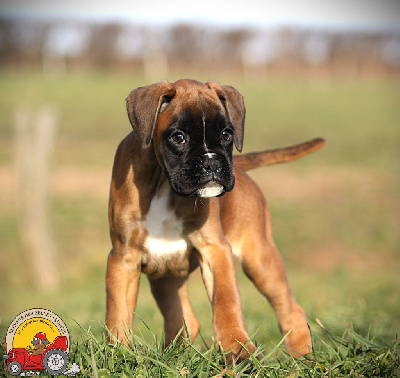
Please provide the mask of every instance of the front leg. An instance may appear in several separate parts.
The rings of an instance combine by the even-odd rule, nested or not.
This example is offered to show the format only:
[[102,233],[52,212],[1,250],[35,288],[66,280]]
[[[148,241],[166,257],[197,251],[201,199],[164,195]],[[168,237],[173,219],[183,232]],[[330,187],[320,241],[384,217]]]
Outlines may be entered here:
[[252,352],[256,352],[256,347],[250,342],[244,319],[239,291],[237,283],[235,268],[230,246],[227,242],[222,245],[210,246],[204,248],[200,251],[201,259],[201,268],[203,279],[213,310],[213,325],[217,340],[220,344],[223,350],[229,354],[227,356],[229,361],[236,359],[241,360],[250,357],[243,344]]
[[141,269],[139,254],[132,251],[126,251],[122,253],[113,248],[108,256],[106,278],[106,325],[114,338],[128,345],[128,336],[132,328],[134,317],[134,313],[136,305],[140,279]]
[[[249,358],[250,356],[246,348],[253,353],[257,351],[254,344],[249,341],[249,337],[244,319],[233,257],[231,247],[222,234],[216,234],[208,231],[208,226],[204,228],[192,234],[191,239],[199,254],[199,258],[200,266],[204,283],[213,311],[213,325],[217,341],[226,353],[227,361],[230,363],[235,360],[243,360]],[[261,358],[261,354],[257,357]]]
[[220,218],[220,200],[216,198],[207,199],[203,198],[199,201],[190,198],[176,197],[176,204],[179,211],[178,216],[185,220],[184,225],[184,230],[188,240],[198,254],[198,259],[207,293],[213,309],[213,325],[217,340],[227,355],[228,362],[235,360],[242,360],[250,357],[246,349],[256,353],[256,347],[250,342],[244,319],[231,246],[226,239],[222,229]]

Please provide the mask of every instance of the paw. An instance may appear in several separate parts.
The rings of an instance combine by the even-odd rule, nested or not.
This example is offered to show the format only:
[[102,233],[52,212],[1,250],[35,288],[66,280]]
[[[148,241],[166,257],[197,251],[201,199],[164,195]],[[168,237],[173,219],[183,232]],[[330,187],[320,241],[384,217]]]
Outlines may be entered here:
[[258,351],[256,347],[253,343],[248,341],[244,343],[241,343],[236,340],[233,347],[227,348],[222,348],[222,350],[225,354],[225,357],[228,365],[231,365],[233,362],[238,363],[251,358],[251,355],[259,360],[263,358],[262,354]]
[[305,330],[293,330],[288,336],[285,341],[285,345],[287,350],[293,357],[298,358],[308,354],[312,351],[312,343],[310,334],[308,328]]

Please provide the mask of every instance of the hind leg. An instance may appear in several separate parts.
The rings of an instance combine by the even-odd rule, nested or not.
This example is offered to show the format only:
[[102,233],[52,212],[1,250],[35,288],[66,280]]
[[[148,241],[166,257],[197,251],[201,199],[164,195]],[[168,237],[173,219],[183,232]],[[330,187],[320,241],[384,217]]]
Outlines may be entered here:
[[272,306],[276,314],[282,333],[286,334],[290,331],[289,336],[285,339],[285,344],[288,350],[293,356],[298,357],[311,351],[312,344],[305,313],[298,303],[294,299],[289,286],[284,265],[277,249],[273,243],[262,239],[254,238],[256,239],[248,240],[243,244],[242,264],[244,271],[258,289],[268,300]]
[[185,328],[183,331],[183,336],[187,336],[193,341],[199,333],[200,326],[191,306],[187,292],[187,277],[183,278],[170,278],[150,279],[151,290],[164,319],[165,345],[166,346],[170,344],[185,324],[189,334],[187,335]]

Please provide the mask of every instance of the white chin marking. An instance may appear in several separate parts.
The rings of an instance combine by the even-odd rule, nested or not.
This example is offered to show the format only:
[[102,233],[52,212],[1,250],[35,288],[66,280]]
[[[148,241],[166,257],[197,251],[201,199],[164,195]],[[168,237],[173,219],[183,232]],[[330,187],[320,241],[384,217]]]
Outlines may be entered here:
[[198,190],[198,196],[202,198],[206,198],[215,197],[219,195],[223,192],[223,186],[213,181],[211,181]]

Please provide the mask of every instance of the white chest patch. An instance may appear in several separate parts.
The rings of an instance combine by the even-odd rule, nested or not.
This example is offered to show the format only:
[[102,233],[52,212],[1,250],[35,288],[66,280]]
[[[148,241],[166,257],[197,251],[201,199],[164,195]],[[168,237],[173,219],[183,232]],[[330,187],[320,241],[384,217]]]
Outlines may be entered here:
[[181,222],[176,216],[173,210],[169,208],[170,188],[168,183],[165,183],[156,195],[152,200],[144,225],[148,232],[148,235],[145,243],[145,247],[148,251],[150,255],[156,255],[160,256],[179,253],[185,253],[188,247],[187,243],[182,236],[183,226]]

